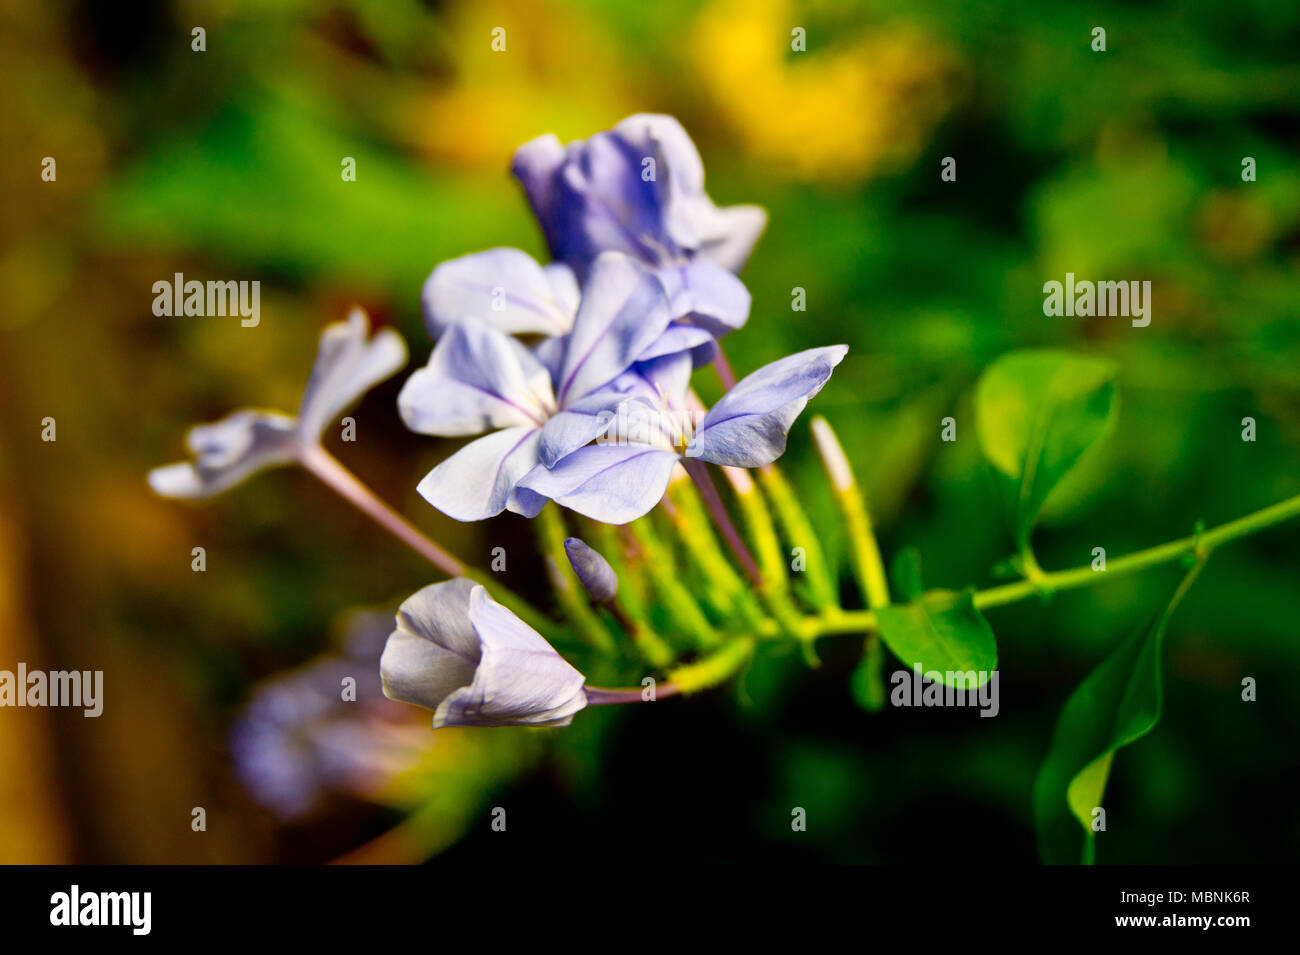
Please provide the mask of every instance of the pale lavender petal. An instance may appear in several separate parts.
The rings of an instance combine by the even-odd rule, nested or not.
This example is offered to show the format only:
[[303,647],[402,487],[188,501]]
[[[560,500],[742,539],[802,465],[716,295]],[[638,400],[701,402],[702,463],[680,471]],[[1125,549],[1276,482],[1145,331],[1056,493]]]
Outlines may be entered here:
[[673,320],[706,329],[715,337],[721,337],[745,324],[751,307],[751,295],[742,282],[731,272],[711,261],[696,259],[686,265],[660,269],[657,273],[669,296]]
[[479,639],[469,619],[470,595],[477,585],[463,578],[454,579],[425,587],[402,603],[397,615],[397,627],[389,636],[380,660],[380,670],[384,693],[391,699],[435,709],[457,690],[472,684],[481,657]]
[[537,449],[540,433],[539,428],[522,426],[498,431],[471,442],[434,468],[418,485],[417,490],[434,507],[456,520],[475,521],[495,516],[508,506],[516,483],[538,463]]
[[702,208],[694,227],[699,239],[697,257],[711,261],[734,273],[742,269],[766,226],[768,217],[764,208],[754,205]]
[[789,428],[810,399],[819,392],[847,352],[847,346],[839,345],[804,351],[769,364],[738,382],[706,415],[685,452],[687,457],[697,457],[716,464],[744,467],[758,467],[776,460],[784,451]]
[[598,258],[587,281],[572,332],[568,338],[565,357],[556,395],[562,408],[602,386],[627,369],[646,348],[663,333],[669,322],[668,301],[661,284],[650,270],[624,255],[606,252]]
[[533,353],[505,333],[478,323],[457,323],[449,327],[437,343],[426,367],[413,373],[398,396],[398,408],[407,427],[416,432],[450,437],[478,434],[489,429],[527,425],[540,426],[554,407],[549,372]]
[[561,460],[551,470],[540,465],[519,481],[519,490],[550,500],[599,521],[614,524],[623,524],[642,516],[654,507],[663,496],[677,456],[673,452],[643,445],[624,445],[608,444],[584,447]]
[[512,248],[496,248],[440,263],[426,281],[421,295],[426,326],[434,339],[440,337],[450,324],[467,320],[484,322],[507,334],[537,333],[552,336],[566,333],[572,327],[578,296],[573,273],[564,266],[544,268],[525,252]]
[[408,357],[405,342],[395,330],[383,329],[370,338],[368,316],[360,309],[353,309],[346,322],[330,324],[321,334],[317,357],[299,407],[298,422],[301,433],[312,440],[319,439],[321,432],[345,410],[375,385],[393,375],[405,365]]
[[581,290],[575,274],[569,266],[561,262],[554,262],[545,266],[543,270],[555,301],[568,318],[564,331],[567,332],[572,326],[572,321],[580,304]]
[[149,474],[149,483],[154,492],[165,497],[202,500],[224,491],[262,469],[290,463],[296,459],[299,443],[296,421],[286,415],[244,409],[217,422],[192,428],[185,440],[195,459],[193,463],[183,462],[154,469]]
[[564,545],[567,557],[577,577],[593,600],[600,602],[612,601],[617,594],[618,584],[617,576],[607,560],[597,551],[578,538],[570,537],[565,540]]
[[566,150],[554,134],[545,134],[525,143],[518,148],[513,156],[511,168],[512,173],[521,184],[556,258],[563,260],[568,258],[556,251],[557,245],[552,239],[552,230],[559,214],[563,200],[559,174],[566,158]]
[[697,349],[708,349],[702,356],[703,360],[692,362],[696,367],[708,363],[716,351],[714,334],[703,328],[673,321],[664,332],[637,357],[638,363],[685,352],[693,357]]
[[481,657],[471,685],[455,691],[438,706],[433,719],[433,726],[496,726],[511,725],[562,726],[570,723],[573,715],[587,705],[584,676],[564,660],[537,632],[491,598],[483,587],[475,586],[470,597],[469,617],[480,643]]
[[614,419],[619,405],[626,399],[625,395],[608,391],[601,391],[589,396],[573,407],[551,417],[542,428],[539,446],[539,460],[547,467],[553,466],[557,461],[606,433]]
[[678,121],[666,115],[636,114],[608,131],[562,146],[552,134],[531,141],[518,149],[512,168],[526,192],[555,258],[567,262],[582,280],[598,253],[619,250],[653,266],[677,265],[698,255],[735,272],[743,263],[765,225],[765,212],[751,205],[719,209],[704,191],[704,170],[698,151]]

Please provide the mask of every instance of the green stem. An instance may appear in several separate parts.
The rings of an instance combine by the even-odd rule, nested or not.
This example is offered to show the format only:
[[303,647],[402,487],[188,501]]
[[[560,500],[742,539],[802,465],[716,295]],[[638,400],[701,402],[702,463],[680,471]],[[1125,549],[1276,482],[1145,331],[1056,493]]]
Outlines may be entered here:
[[730,678],[751,658],[755,644],[751,638],[739,638],[731,642],[713,654],[697,662],[679,667],[668,674],[669,681],[677,686],[680,693],[689,694],[714,686]]
[[805,618],[790,599],[789,586],[784,557],[770,512],[762,495],[747,470],[725,466],[720,469],[733,488],[746,527],[754,544],[761,570],[759,592],[769,610],[789,636],[798,639],[803,637]]
[[807,564],[808,591],[813,603],[821,610],[839,609],[839,601],[835,580],[810,520],[789,482],[774,463],[759,469],[760,482],[772,503],[779,523],[789,545],[803,549]]
[[[1134,573],[1191,555],[1202,558],[1221,545],[1271,527],[1300,515],[1300,495],[1293,497],[1203,532],[1142,550],[1108,561],[1106,571],[1094,571],[1090,565],[1054,572],[1044,571],[1033,580],[1026,580],[978,591],[974,595],[974,605],[980,609],[1010,604],[1040,594],[1049,594],[1093,585],[1105,579]],[[835,617],[828,616],[810,621],[809,629],[819,636],[840,633],[874,632],[878,627],[874,611],[846,611]]]
[[825,418],[818,416],[812,419],[811,426],[816,447],[821,457],[847,528],[855,573],[869,607],[876,609],[888,605],[890,601],[886,572],[880,550],[866,505],[841,444]]
[[739,613],[748,627],[760,624],[764,616],[748,586],[726,557],[693,481],[683,479],[670,483],[666,500],[660,506],[676,532],[688,561],[701,576],[714,586],[704,588],[705,598],[713,609],[726,618]]
[[707,649],[717,648],[723,642],[687,586],[683,584],[670,550],[660,539],[648,515],[627,525],[646,555],[645,567],[661,603],[672,616],[678,627],[692,638],[696,646]]

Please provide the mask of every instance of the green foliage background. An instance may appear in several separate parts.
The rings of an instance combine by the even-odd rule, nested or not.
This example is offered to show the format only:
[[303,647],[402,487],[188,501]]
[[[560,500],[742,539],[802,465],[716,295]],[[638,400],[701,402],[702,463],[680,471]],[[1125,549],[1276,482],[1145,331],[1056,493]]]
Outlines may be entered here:
[[[404,333],[418,362],[428,353],[418,314],[419,284],[439,260],[497,244],[542,252],[540,237],[506,169],[513,146],[544,131],[580,138],[643,109],[677,114],[700,145],[714,198],[766,205],[771,224],[743,276],[755,296],[751,322],[726,345],[741,373],[790,351],[844,340],[852,351],[814,407],[835,425],[868,493],[886,556],[916,545],[929,587],[985,586],[1014,547],[974,436],[973,386],[981,370],[1012,348],[1058,346],[1106,358],[1117,366],[1121,409],[1111,436],[1046,504],[1034,541],[1049,570],[1170,540],[1300,492],[1300,7],[1274,3],[742,3],[484,2],[220,2],[4,6],[3,181],[9,209],[0,230],[0,491],[0,662],[104,668],[116,704],[98,722],[60,713],[0,713],[0,860],[219,861],[331,859],[388,830],[401,813],[337,799],[301,825],[274,825],[231,778],[224,733],[254,683],[327,649],[339,614],[356,605],[392,605],[427,581],[427,570],[298,473],[271,473],[197,511],[150,497],[146,469],[178,457],[184,428],[244,404],[293,408],[321,327],[356,300]],[[618,846],[709,860],[914,861],[959,849],[1008,863],[1034,860],[1032,787],[1065,699],[1102,658],[1162,607],[1180,571],[1176,567],[987,613],[998,640],[1002,713],[857,709],[847,688],[861,641],[826,639],[818,671],[797,656],[763,655],[737,684],[710,696],[626,713],[589,713],[547,742],[457,742],[448,759],[472,768],[407,791],[425,845],[474,858],[563,846],[572,853]],[[1101,862],[1291,861],[1297,850],[1300,527],[1284,526],[1218,552],[1174,617],[1164,640],[1164,714],[1156,730],[1114,757]],[[404,433],[394,411],[397,380],[371,393],[356,415],[363,441],[338,453],[379,492],[449,547],[472,557],[506,545],[513,585],[546,599],[523,521],[458,526],[422,504],[413,487],[449,447]],[[154,318],[150,286],[174,274],[263,280],[262,324]],[[1042,283],[1077,277],[1153,281],[1152,323],[1043,317]],[[839,523],[804,424],[794,430],[786,462],[832,555],[843,553]],[[484,805],[516,806],[509,847],[488,842]],[[191,839],[188,807],[203,804],[222,838]],[[188,570],[194,543],[209,548],[208,574]],[[58,419],[57,445],[39,443],[39,421]],[[807,29],[807,53],[787,53],[793,26]],[[1240,702],[1241,677],[1258,679],[1259,702]],[[807,808],[808,832],[790,832],[790,807]],[[490,28],[507,27],[507,53],[490,52]],[[40,182],[41,157],[57,157],[58,182]],[[957,157],[958,182],[939,181],[943,156]],[[957,418],[957,442],[939,441],[940,418]],[[358,182],[340,180],[341,157],[357,158]],[[207,52],[190,51],[191,27],[207,28]],[[1258,182],[1241,182],[1241,157],[1257,159]],[[1107,29],[1107,52],[1090,50],[1092,27]],[[791,312],[791,288],[807,290],[807,312]],[[1257,419],[1258,441],[1241,441],[1242,417]]]

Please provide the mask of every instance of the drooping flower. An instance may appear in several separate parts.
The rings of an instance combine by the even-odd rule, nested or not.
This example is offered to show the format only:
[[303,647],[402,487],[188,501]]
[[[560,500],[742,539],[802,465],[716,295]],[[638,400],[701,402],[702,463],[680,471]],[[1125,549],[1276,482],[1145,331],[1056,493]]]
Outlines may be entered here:
[[682,419],[668,403],[653,406],[642,394],[625,398],[602,432],[602,442],[570,450],[548,465],[545,460],[517,482],[516,496],[526,509],[540,507],[533,497],[549,499],[594,519],[620,525],[644,515],[661,500],[678,458],[697,459],[715,464],[746,468],[770,464],[784,452],[789,428],[811,398],[820,391],[848,350],[841,345],[806,350],[762,367],[736,384],[707,412],[692,433],[682,425]]
[[195,460],[159,467],[149,473],[149,484],[156,493],[171,498],[207,499],[261,470],[298,461],[305,450],[318,445],[324,428],[377,383],[397,372],[407,361],[406,343],[394,329],[383,329],[370,338],[368,316],[360,309],[354,309],[345,322],[329,324],[322,332],[317,356],[296,417],[270,411],[242,409],[215,423],[192,427],[185,441]]
[[542,636],[489,596],[485,588],[462,577],[425,587],[400,605],[396,628],[389,637],[379,665],[385,694],[390,698],[434,710],[433,728],[446,726],[569,725],[574,714],[586,706],[585,678],[556,652]]
[[594,601],[601,603],[613,600],[617,594],[618,582],[616,574],[606,559],[597,551],[578,538],[571,537],[564,540],[564,549],[571,565],[578,579]]
[[[585,285],[571,332],[562,337],[549,339],[533,351],[489,324],[475,321],[452,321],[438,340],[427,365],[410,376],[399,397],[399,409],[408,429],[447,438],[493,432],[466,445],[431,471],[419,484],[419,492],[435,507],[457,520],[481,520],[507,509],[533,517],[543,502],[532,497],[526,506],[513,495],[517,481],[537,464],[544,434],[599,420],[589,397],[626,371],[669,324],[668,303],[661,284],[647,269],[625,255],[609,253],[599,259]],[[599,428],[578,441],[575,448],[597,436]],[[604,404],[617,404],[614,395],[602,395]]]

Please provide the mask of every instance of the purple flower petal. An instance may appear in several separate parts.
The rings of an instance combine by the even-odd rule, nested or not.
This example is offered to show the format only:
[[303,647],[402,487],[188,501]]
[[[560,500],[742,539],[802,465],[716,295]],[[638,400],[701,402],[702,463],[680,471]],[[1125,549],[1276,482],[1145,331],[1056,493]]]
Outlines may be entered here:
[[450,325],[436,345],[426,367],[411,374],[398,397],[398,406],[405,424],[415,432],[451,437],[478,434],[496,427],[540,426],[554,409],[549,374],[544,365],[523,345],[496,329],[478,323],[464,322]]
[[500,430],[471,442],[435,467],[419,484],[417,490],[434,507],[456,520],[476,521],[497,515],[511,503],[512,494],[518,481],[538,463],[537,448],[541,430],[537,427],[521,426]]
[[217,422],[192,428],[186,438],[187,445],[195,458],[194,463],[182,462],[154,469],[149,474],[148,480],[155,493],[165,497],[199,500],[218,494],[263,469],[290,463],[296,458],[299,442],[295,419],[271,412],[240,410]]
[[656,272],[669,296],[672,319],[705,329],[717,339],[743,326],[748,318],[751,305],[751,295],[742,282],[731,272],[711,261],[697,259],[686,265],[663,268]]
[[576,281],[567,266],[554,264],[544,268],[525,252],[511,248],[496,248],[441,263],[426,280],[422,295],[424,319],[431,336],[436,339],[453,323],[467,320],[484,322],[507,334],[537,333],[552,336],[564,334],[572,327],[578,296]]
[[687,457],[697,457],[716,464],[744,467],[758,467],[776,460],[784,451],[789,428],[811,398],[819,392],[847,352],[847,346],[838,345],[800,352],[767,365],[738,382],[706,415],[685,452]]
[[297,418],[300,433],[312,440],[318,440],[323,429],[376,384],[394,374],[406,364],[409,355],[402,337],[393,329],[384,329],[369,338],[369,319],[361,309],[353,309],[346,322],[329,324],[321,334],[317,357],[301,401]]
[[597,259],[585,287],[573,329],[569,336],[556,395],[562,408],[601,387],[626,370],[649,345],[662,334],[669,322],[668,300],[659,281],[648,269],[626,256],[615,253],[604,253]]
[[582,279],[599,252],[621,251],[655,267],[676,265],[699,256],[733,271],[740,269],[766,223],[765,212],[753,206],[717,207],[704,191],[704,171],[698,152],[679,122],[668,115],[638,114],[625,119],[612,129],[564,146],[551,134],[526,142],[515,154],[512,171],[523,186],[555,258],[567,262]]
[[561,460],[551,470],[539,465],[518,482],[519,491],[547,499],[599,521],[614,524],[623,524],[642,516],[654,507],[663,496],[678,455],[670,451],[644,445],[620,445],[608,444],[584,447]]

